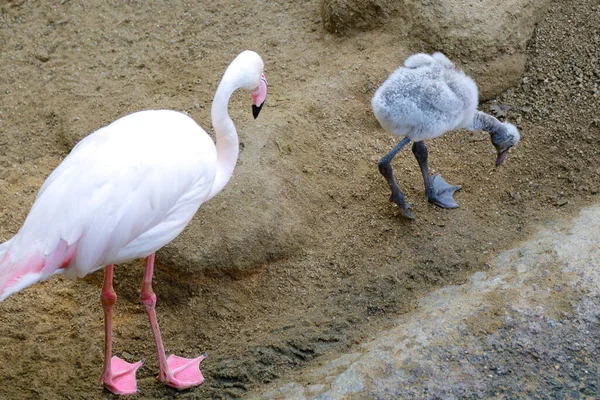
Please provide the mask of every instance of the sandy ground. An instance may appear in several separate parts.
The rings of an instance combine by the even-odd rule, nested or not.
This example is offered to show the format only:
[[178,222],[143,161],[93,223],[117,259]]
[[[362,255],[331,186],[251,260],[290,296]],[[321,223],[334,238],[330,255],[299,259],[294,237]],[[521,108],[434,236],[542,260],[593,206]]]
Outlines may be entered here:
[[[125,114],[146,108],[170,108],[187,112],[198,121],[207,121],[213,92],[225,66],[241,49],[252,48],[263,56],[270,85],[269,99],[258,121],[252,121],[246,96],[235,95],[230,108],[243,144],[236,174],[227,189],[199,212],[191,225],[205,228],[208,242],[198,242],[192,228],[158,256],[155,289],[159,297],[158,313],[168,351],[189,356],[209,352],[202,369],[208,379],[203,386],[180,394],[156,382],[157,363],[150,331],[138,299],[143,263],[137,262],[116,271],[117,304],[115,353],[129,360],[147,359],[139,373],[141,398],[235,398],[258,386],[302,368],[305,362],[328,353],[347,350],[379,330],[392,327],[392,318],[412,310],[420,297],[442,285],[463,283],[474,271],[486,271],[491,257],[534,231],[540,222],[574,214],[582,205],[597,202],[600,185],[599,55],[600,35],[597,24],[600,7],[598,0],[554,1],[529,43],[527,71],[520,84],[481,109],[500,104],[495,113],[517,123],[524,137],[500,169],[493,168],[494,152],[486,134],[453,132],[428,143],[431,163],[451,183],[464,185],[456,197],[461,208],[444,211],[425,203],[419,169],[409,151],[399,155],[394,164],[398,179],[412,204],[417,221],[405,221],[388,199],[389,192],[375,164],[395,143],[376,123],[368,105],[375,88],[409,53],[426,50],[417,39],[399,42],[382,30],[340,38],[323,33],[318,1],[294,2],[102,2],[63,1],[54,3],[16,0],[0,4],[0,238],[7,239],[17,232],[43,180],[81,137]],[[103,346],[102,311],[98,299],[102,275],[97,273],[75,283],[54,277],[0,303],[0,398],[110,398],[99,385]],[[194,258],[183,250],[196,247],[206,252]]]

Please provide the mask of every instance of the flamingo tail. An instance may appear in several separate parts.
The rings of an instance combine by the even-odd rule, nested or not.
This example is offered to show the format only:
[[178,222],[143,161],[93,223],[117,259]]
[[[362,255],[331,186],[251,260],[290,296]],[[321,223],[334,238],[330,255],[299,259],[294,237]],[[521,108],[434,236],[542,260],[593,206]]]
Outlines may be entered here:
[[13,238],[4,243],[0,244],[0,301],[2,301],[10,295],[23,289],[54,274],[63,272],[70,262],[75,252],[76,244],[68,245],[66,241],[60,240],[54,250],[47,254],[44,254],[36,249],[28,252],[14,251],[15,243],[15,236]]

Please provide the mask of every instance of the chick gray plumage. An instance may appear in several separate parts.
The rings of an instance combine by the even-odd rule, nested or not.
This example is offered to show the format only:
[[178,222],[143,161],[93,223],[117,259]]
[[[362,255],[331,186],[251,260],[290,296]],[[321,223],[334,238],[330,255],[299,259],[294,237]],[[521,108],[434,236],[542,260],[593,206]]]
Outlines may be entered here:
[[442,53],[437,52],[430,55],[422,53],[412,55],[406,59],[403,66],[394,71],[376,92],[371,103],[376,118],[385,129],[395,135],[404,137],[399,144],[379,161],[379,170],[388,182],[392,192],[390,200],[396,203],[408,218],[414,218],[393,176],[391,162],[394,156],[409,142],[413,140],[413,152],[419,163],[423,175],[427,200],[444,208],[458,208],[452,194],[461,187],[447,184],[438,173],[430,177],[427,159],[427,149],[422,140],[434,138],[448,131],[461,128],[472,130],[485,130],[490,132],[493,145],[496,147],[498,155],[496,162],[497,167],[503,162],[509,149],[519,141],[520,137],[516,127],[508,123],[502,123],[495,118],[477,110],[478,100],[478,92],[476,83],[461,71],[455,69],[454,64]]

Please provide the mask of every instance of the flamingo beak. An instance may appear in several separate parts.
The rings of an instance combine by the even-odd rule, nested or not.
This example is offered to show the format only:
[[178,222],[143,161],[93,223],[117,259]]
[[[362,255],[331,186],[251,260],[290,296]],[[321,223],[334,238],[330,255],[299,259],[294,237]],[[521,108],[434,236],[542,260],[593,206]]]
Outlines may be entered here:
[[262,108],[262,104],[258,106],[253,104],[252,106],[252,110],[253,116],[255,119],[257,118]]
[[268,84],[265,76],[262,74],[260,82],[258,87],[251,93],[252,97],[252,112],[255,119],[257,118],[261,110],[265,100],[266,99]]
[[507,149],[503,151],[499,153],[498,153],[495,165],[496,165],[497,168],[499,166],[503,163],[507,156],[508,152],[509,149]]

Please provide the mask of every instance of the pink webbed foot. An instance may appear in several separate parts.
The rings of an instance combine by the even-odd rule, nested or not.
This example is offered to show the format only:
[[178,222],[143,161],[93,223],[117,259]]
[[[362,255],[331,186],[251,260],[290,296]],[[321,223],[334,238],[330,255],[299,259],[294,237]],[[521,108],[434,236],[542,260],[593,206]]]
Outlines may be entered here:
[[185,358],[174,355],[170,355],[167,359],[167,363],[170,373],[164,380],[159,375],[158,379],[170,386],[179,390],[183,390],[195,386],[202,384],[204,382],[204,378],[200,370],[200,364],[207,355],[202,355],[192,359]]
[[118,395],[127,395],[136,394],[137,392],[136,372],[142,365],[144,361],[139,361],[135,363],[129,363],[114,355],[111,359],[111,365],[112,375],[107,376],[103,375],[101,378],[101,383],[111,392]]

